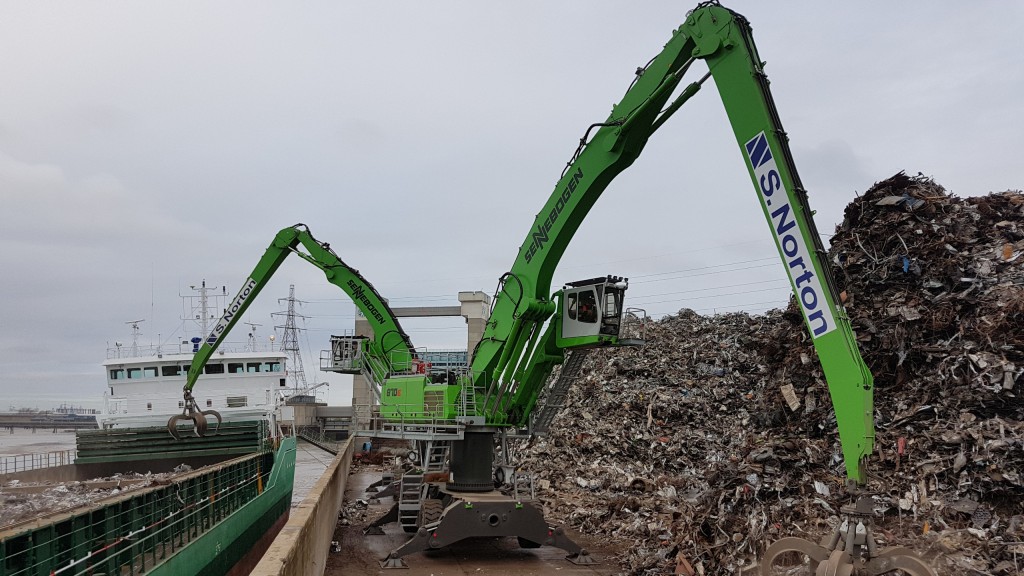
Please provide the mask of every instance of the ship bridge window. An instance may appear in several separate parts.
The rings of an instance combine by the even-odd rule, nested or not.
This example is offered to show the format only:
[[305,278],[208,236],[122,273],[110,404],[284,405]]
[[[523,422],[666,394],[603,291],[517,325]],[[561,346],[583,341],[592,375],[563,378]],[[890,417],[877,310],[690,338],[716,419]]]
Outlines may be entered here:
[[162,376],[169,377],[180,376],[182,372],[181,367],[177,365],[171,366],[165,366],[161,367]]
[[127,379],[140,379],[142,376],[142,368],[128,368],[126,372],[127,372]]
[[247,372],[253,373],[257,372],[261,372],[262,364],[258,362],[253,363],[247,363]]
[[154,366],[155,367],[143,367],[143,377],[148,378],[154,378],[158,376],[158,368]]
[[215,363],[213,364],[209,364],[205,366],[205,374],[223,374],[225,370],[224,363]]
[[265,371],[272,372],[282,372],[282,366],[280,362],[267,362],[266,365]]
[[243,363],[228,363],[228,373],[233,374],[238,374],[244,372],[244,367]]
[[125,371],[122,369],[110,369],[110,380],[120,380],[125,379]]

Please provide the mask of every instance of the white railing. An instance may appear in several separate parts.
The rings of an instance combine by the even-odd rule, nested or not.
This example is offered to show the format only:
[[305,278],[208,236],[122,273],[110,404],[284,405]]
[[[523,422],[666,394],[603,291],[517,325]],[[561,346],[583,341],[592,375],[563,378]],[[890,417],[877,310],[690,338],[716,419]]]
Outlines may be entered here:
[[361,366],[362,344],[367,338],[355,336],[347,332],[343,335],[332,335],[330,340],[331,350],[321,350],[320,359],[320,370],[353,374],[359,372]]
[[24,454],[0,457],[0,475],[65,465],[73,464],[76,454],[76,449],[67,449],[67,450],[37,453]]
[[645,310],[640,308],[627,308],[623,313],[621,326],[619,336],[619,340],[645,341],[646,330],[649,318]]
[[[125,345],[110,347],[106,349],[106,359],[157,358],[162,355],[175,354],[193,354],[193,343],[187,343],[175,343],[163,345]],[[277,346],[271,344],[236,341],[223,341],[217,348],[217,353],[238,353],[243,352],[266,353],[281,353]]]
[[472,423],[483,424],[483,419],[475,414],[475,403],[469,393],[464,388],[455,407],[455,413],[439,415],[444,407],[440,406],[430,410],[422,403],[397,404],[389,402],[385,408],[387,415],[381,414],[382,406],[375,404],[363,404],[354,406],[354,424],[358,432],[372,436],[425,439],[462,437],[466,425]]

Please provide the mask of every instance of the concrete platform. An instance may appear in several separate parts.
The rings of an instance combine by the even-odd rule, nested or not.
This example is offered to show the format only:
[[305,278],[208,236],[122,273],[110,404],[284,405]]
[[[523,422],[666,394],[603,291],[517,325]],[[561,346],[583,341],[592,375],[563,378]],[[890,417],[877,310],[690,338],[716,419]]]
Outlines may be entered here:
[[[377,561],[411,537],[395,524],[385,526],[385,535],[367,536],[362,533],[362,528],[387,511],[393,502],[389,497],[376,504],[368,505],[360,520],[349,526],[339,526],[334,537],[341,545],[341,551],[328,553],[326,576],[355,575],[431,576],[498,574],[533,575],[610,575],[622,573],[615,559],[615,551],[599,545],[587,537],[571,532],[571,537],[589,550],[601,562],[595,565],[577,566],[565,559],[565,552],[558,548],[548,547],[527,550],[520,548],[514,538],[478,538],[464,540],[445,549],[415,553],[404,557],[409,569],[397,570],[382,570]],[[380,478],[380,471],[371,471],[354,464],[346,492],[346,503],[365,498],[365,488]]]

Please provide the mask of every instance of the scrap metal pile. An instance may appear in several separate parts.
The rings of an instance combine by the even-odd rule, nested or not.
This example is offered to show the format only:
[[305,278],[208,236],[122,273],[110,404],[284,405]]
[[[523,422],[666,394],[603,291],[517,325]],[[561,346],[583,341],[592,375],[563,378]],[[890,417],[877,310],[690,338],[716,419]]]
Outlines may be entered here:
[[83,506],[89,505],[130,491],[167,483],[180,474],[193,469],[186,464],[180,464],[173,472],[159,473],[128,473],[82,481],[56,482],[24,482],[17,480],[9,480],[0,486],[0,528]]
[[[741,313],[704,317],[686,309],[649,326],[646,347],[596,353],[548,435],[525,448],[523,467],[543,479],[539,494],[550,520],[563,522],[584,533],[608,536],[626,551],[617,559],[629,573],[748,574],[770,542],[787,535],[816,540],[829,534],[852,497],[844,491],[844,470],[827,386],[797,308],[754,316]],[[849,205],[829,249],[834,274],[866,361],[875,376],[876,452],[869,465],[876,512],[875,531],[881,545],[911,545],[943,574],[1019,574],[1024,562],[1024,336],[1024,193],[1006,192],[977,198],[957,199],[928,178],[901,174],[880,183]]]

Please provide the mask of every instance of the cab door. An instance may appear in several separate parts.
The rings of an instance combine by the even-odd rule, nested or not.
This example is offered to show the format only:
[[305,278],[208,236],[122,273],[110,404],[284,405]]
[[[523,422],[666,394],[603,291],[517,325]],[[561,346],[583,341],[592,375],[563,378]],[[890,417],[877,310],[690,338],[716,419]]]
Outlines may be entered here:
[[594,336],[598,336],[601,332],[601,320],[602,316],[600,286],[590,286],[565,289],[563,295],[563,306],[561,338],[565,339]]

